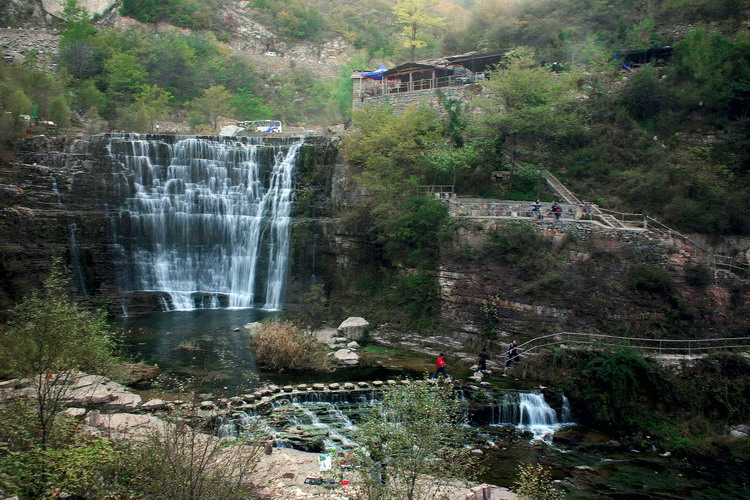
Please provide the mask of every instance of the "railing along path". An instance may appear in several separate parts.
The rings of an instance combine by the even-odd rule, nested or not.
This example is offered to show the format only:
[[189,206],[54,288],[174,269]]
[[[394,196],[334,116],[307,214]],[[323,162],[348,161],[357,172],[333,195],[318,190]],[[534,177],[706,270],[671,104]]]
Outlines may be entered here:
[[520,355],[538,354],[541,350],[556,347],[600,347],[627,346],[652,356],[669,355],[688,356],[703,355],[710,351],[723,350],[732,350],[746,352],[750,351],[750,337],[737,337],[702,339],[655,339],[619,336],[602,334],[574,332],[562,332],[534,338],[518,346]]

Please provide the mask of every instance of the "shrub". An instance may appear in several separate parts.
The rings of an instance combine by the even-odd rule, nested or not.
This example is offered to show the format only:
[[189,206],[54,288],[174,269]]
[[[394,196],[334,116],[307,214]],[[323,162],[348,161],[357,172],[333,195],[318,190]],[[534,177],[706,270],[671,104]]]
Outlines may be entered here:
[[550,472],[546,468],[539,464],[529,464],[524,466],[520,466],[518,470],[518,479],[516,482],[517,487],[516,491],[519,497],[523,499],[534,500],[555,500],[560,499],[564,496],[562,492],[554,488]]
[[386,257],[392,261],[401,261],[410,266],[421,268],[432,268],[438,255],[440,242],[445,235],[449,219],[446,206],[437,199],[428,197],[416,197],[408,200],[397,215],[392,219],[384,222],[384,227],[379,239],[383,244]]
[[177,413],[171,417],[162,430],[155,431],[140,444],[126,448],[130,459],[120,473],[129,477],[129,485],[136,494],[134,498],[147,498],[157,500],[195,500],[213,498],[220,499],[240,499],[253,498],[250,477],[259,463],[261,438],[256,428],[244,429],[248,438],[230,442],[215,437],[217,428],[196,426],[192,423],[198,420],[197,415]]
[[61,408],[61,402],[68,385],[77,379],[79,369],[93,373],[114,374],[118,369],[118,363],[113,355],[114,345],[104,312],[89,311],[72,300],[65,291],[70,287],[68,276],[59,259],[55,259],[41,290],[32,293],[11,312],[10,328],[0,333],[0,376],[34,378],[34,392],[38,406],[36,414],[41,431],[40,444],[44,448],[53,429],[56,415]]
[[691,266],[685,269],[685,279],[688,284],[693,286],[702,287],[709,285],[711,282],[711,272],[709,268],[700,263],[693,266]]
[[628,281],[628,286],[632,289],[656,296],[668,297],[672,297],[675,290],[675,286],[669,274],[663,269],[656,267],[644,265],[636,265],[631,269]]
[[[465,420],[457,394],[452,386],[443,384],[434,384],[423,381],[408,381],[403,385],[385,388],[382,403],[369,409],[366,421],[361,427],[361,433],[358,441],[364,446],[359,450],[358,465],[354,470],[365,490],[364,499],[396,498],[411,500],[433,498],[445,498],[445,487],[452,480],[469,479],[478,472],[477,459],[465,445],[466,430],[462,425]],[[386,476],[382,483],[377,480],[382,475]]]
[[270,370],[276,371],[293,370],[323,370],[328,368],[328,359],[325,354],[323,347],[309,332],[300,332],[291,321],[270,321],[263,323],[261,327],[250,334],[255,348],[255,359],[258,364]]

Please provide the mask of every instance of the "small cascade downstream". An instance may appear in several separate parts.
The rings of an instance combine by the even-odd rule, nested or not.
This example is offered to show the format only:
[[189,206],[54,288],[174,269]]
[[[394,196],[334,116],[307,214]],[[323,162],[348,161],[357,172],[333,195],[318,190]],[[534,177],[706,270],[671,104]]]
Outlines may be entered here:
[[569,402],[565,396],[561,394],[561,408],[560,415],[547,403],[543,394],[536,392],[509,392],[502,394],[492,408],[490,426],[514,425],[517,429],[531,432],[534,439],[550,442],[555,431],[564,425],[572,423]]
[[[318,451],[329,448],[351,449],[357,446],[356,438],[357,424],[367,418],[368,412],[379,405],[382,393],[376,390],[348,392],[314,392],[294,394],[278,398],[265,410],[261,412],[250,410],[245,413],[237,413],[221,422],[219,433],[220,437],[235,438],[252,429],[255,433],[260,426],[267,439],[272,439],[277,447],[289,447],[310,451]],[[484,426],[513,426],[519,431],[530,431],[533,440],[551,442],[554,432],[562,426],[570,423],[570,409],[566,398],[562,396],[560,415],[546,403],[543,393],[535,392],[504,391],[496,393],[489,390],[485,395],[493,402],[485,406],[489,411],[477,413],[468,408],[468,401],[462,398],[467,407],[465,417],[477,431]],[[459,396],[464,393],[459,388]]]
[[117,265],[120,290],[124,292],[150,292],[158,294],[164,310],[179,310],[258,307],[269,310],[279,310],[284,297],[291,227],[290,213],[293,200],[293,174],[303,139],[275,141],[273,146],[264,143],[262,138],[226,138],[113,135],[108,146],[110,157],[123,173],[118,189],[126,198],[114,225],[116,248],[121,256]]

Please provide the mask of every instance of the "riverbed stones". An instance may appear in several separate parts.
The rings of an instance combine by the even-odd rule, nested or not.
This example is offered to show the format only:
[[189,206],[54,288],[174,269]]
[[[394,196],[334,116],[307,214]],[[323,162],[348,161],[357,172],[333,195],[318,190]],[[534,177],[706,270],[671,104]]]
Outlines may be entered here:
[[285,385],[287,386],[283,386],[283,391],[286,393],[290,393],[294,391],[294,387],[290,385]]
[[64,413],[74,418],[78,418],[84,416],[86,412],[87,411],[83,408],[68,408],[64,410]]
[[244,325],[244,328],[250,332],[251,333],[258,329],[262,326],[262,323],[258,322],[252,322]]
[[372,385],[377,388],[381,387],[384,385],[383,381],[377,380],[376,380],[372,382]]
[[389,379],[385,382],[390,386],[394,386],[398,383],[396,381],[392,379]]
[[214,402],[209,400],[204,401],[200,402],[199,407],[202,410],[211,410],[215,409],[216,406]]
[[162,399],[153,399],[143,403],[140,408],[147,411],[154,411],[166,409],[167,405],[166,401]]
[[357,383],[357,386],[360,388],[365,388],[369,387],[369,384],[367,382],[361,381]]
[[272,385],[268,387],[268,390],[272,393],[279,393],[281,390],[281,388],[275,385]]
[[365,331],[369,324],[364,318],[358,317],[349,317],[339,325],[338,330],[341,334],[351,340],[358,341],[362,340],[364,337]]
[[336,383],[332,383],[327,387],[331,390],[339,390],[340,388],[340,384]]
[[316,383],[312,386],[314,390],[319,391],[325,390],[325,384],[320,383]]
[[300,391],[304,392],[308,390],[310,388],[305,384],[301,384],[297,385],[297,390]]
[[336,344],[336,337],[338,337],[338,330],[334,328],[322,328],[314,332],[314,335],[319,342],[332,346]]
[[350,391],[355,389],[356,386],[352,383],[348,382],[343,385],[344,390]]
[[358,364],[360,359],[359,355],[353,351],[349,349],[340,349],[333,353],[333,358],[339,363],[345,365],[353,366]]
[[91,411],[87,416],[85,423],[90,426],[99,429],[106,435],[115,438],[126,438],[129,440],[141,441],[156,434],[163,434],[167,428],[165,422],[153,415],[144,415],[124,413],[106,414],[102,414],[97,411]]

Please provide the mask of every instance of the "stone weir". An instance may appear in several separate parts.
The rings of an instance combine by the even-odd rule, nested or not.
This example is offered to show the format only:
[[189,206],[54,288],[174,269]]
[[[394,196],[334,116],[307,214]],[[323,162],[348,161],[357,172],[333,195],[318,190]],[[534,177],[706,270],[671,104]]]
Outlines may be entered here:
[[[32,289],[38,287],[54,257],[60,257],[73,271],[76,293],[83,299],[119,313],[123,304],[134,313],[178,308],[180,303],[209,301],[211,306],[271,305],[274,309],[281,303],[289,270],[275,264],[268,248],[289,248],[289,226],[258,227],[258,234],[274,233],[276,238],[253,255],[231,235],[233,226],[243,238],[246,233],[239,221],[272,220],[283,223],[301,212],[325,218],[330,205],[333,172],[338,162],[336,140],[321,137],[291,138],[238,138],[161,135],[109,134],[89,137],[37,137],[27,140],[12,161],[0,160],[0,270],[0,316]],[[189,261],[207,264],[212,254],[201,239],[219,235],[231,239],[215,247],[235,251],[235,263],[255,262],[263,281],[272,274],[278,286],[272,289],[260,284],[234,282],[218,275],[159,276],[160,263],[182,256],[183,270]],[[161,234],[163,221],[175,237],[192,246],[190,251],[180,250],[172,240],[146,242],[148,234]],[[292,160],[294,167],[282,175],[270,167]],[[291,185],[305,193],[303,203],[292,203]],[[253,274],[236,266],[226,271],[241,276]],[[148,264],[140,269],[131,266],[143,259]],[[261,212],[277,209],[285,203],[287,212]],[[168,249],[163,255],[152,251],[156,247]],[[205,181],[196,181],[190,176],[205,175]],[[293,157],[287,152],[297,147]],[[272,178],[280,180],[269,187]],[[271,190],[279,195],[269,198]],[[160,216],[153,211],[165,209]]]

